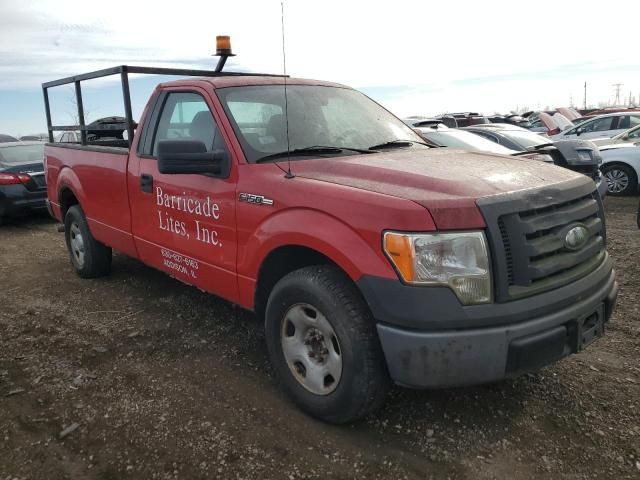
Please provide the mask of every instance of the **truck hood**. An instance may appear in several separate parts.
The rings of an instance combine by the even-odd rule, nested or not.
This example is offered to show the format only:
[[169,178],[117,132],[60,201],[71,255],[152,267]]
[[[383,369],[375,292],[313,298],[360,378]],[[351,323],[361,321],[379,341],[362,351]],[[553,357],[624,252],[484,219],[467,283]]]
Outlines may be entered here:
[[293,174],[300,177],[333,183],[402,198],[418,203],[428,209],[439,229],[471,228],[484,228],[484,221],[475,204],[479,198],[531,189],[538,189],[582,177],[585,182],[590,181],[584,176],[566,169],[533,160],[443,148],[426,150],[410,148],[386,153],[360,155],[299,161],[292,165]]

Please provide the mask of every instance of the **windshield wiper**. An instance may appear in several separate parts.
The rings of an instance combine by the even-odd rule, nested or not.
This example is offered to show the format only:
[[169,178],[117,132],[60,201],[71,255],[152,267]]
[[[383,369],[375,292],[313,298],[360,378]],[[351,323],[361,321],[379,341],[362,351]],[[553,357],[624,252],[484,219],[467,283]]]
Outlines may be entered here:
[[255,163],[259,163],[265,161],[290,156],[300,156],[316,154],[339,154],[345,151],[349,151],[366,154],[375,153],[369,150],[347,147],[319,146],[310,146],[308,147],[298,148],[288,151],[277,152],[272,154],[267,155],[257,159]]
[[394,148],[409,147],[414,144],[418,144],[427,146],[431,148],[432,146],[427,143],[418,141],[397,139],[390,141],[386,142],[376,145],[369,147],[369,150],[376,150],[388,148]]

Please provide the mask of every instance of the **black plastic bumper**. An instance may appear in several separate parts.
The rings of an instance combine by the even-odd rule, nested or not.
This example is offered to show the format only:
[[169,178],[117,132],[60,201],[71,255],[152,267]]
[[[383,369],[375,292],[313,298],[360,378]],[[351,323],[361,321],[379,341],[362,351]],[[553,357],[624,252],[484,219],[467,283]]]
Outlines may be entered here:
[[592,340],[600,336],[614,309],[618,289],[610,258],[606,257],[600,267],[582,279],[558,289],[520,300],[486,305],[462,306],[452,292],[446,288],[411,287],[391,280],[363,278],[358,283],[378,323],[377,328],[391,377],[397,384],[421,388],[432,388],[478,384],[495,381],[541,367],[582,349]]
[[27,214],[33,211],[45,210],[46,206],[45,202],[47,195],[46,189],[35,191],[30,191],[20,184],[14,185],[4,185],[0,187],[0,217],[9,216],[17,216]]

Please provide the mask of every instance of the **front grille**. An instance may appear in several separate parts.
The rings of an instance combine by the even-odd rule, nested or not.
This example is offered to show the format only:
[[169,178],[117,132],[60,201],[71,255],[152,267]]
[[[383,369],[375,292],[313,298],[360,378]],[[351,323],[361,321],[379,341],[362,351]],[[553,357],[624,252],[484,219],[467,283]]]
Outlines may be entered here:
[[571,165],[567,167],[567,168],[587,176],[588,177],[595,181],[599,180],[600,176],[600,172],[597,165]]
[[[605,226],[600,197],[591,184],[576,189],[575,193],[563,192],[551,195],[546,195],[534,192],[531,198],[492,203],[484,205],[479,204],[487,222],[487,234],[492,250],[497,301],[505,301],[532,295],[564,285],[587,274],[600,264],[605,254]],[[587,239],[580,248],[571,249],[566,245],[565,238],[570,229],[579,225],[585,226],[587,233]]]

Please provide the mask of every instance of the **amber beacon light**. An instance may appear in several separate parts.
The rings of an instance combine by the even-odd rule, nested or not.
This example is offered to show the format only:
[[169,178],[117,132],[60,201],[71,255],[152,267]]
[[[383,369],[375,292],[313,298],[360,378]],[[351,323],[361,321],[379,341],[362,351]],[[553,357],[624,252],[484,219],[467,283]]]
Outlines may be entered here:
[[221,56],[229,56],[233,55],[231,48],[230,36],[216,36],[216,55]]

